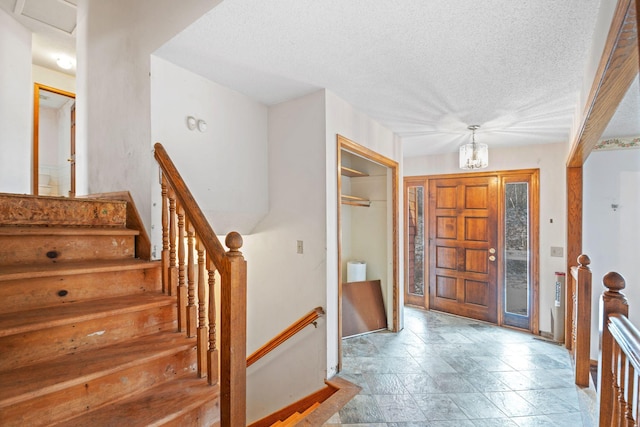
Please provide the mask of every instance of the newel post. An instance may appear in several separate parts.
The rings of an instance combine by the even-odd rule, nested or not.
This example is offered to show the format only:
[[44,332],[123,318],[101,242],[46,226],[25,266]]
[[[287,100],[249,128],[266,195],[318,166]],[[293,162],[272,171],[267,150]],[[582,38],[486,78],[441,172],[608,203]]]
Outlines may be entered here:
[[236,232],[231,232],[226,236],[225,243],[229,250],[225,255],[225,268],[222,274],[220,323],[221,323],[220,354],[221,424],[224,427],[246,426],[246,262],[240,250],[243,242],[241,235]]
[[576,368],[575,384],[584,387],[589,387],[590,369],[590,357],[591,323],[592,289],[592,274],[589,266],[591,262],[589,257],[582,253],[578,258],[577,278],[575,285],[576,303],[575,308],[576,324],[575,351],[574,349]]
[[623,315],[628,318],[628,304],[626,298],[620,291],[625,288],[625,280],[620,274],[613,272],[608,272],[603,279],[603,284],[606,289],[603,293],[600,299],[599,310],[600,314],[599,323],[599,333],[600,337],[599,350],[600,353],[598,369],[599,378],[598,385],[598,400],[600,404],[599,426],[610,426],[614,403],[612,362],[613,338],[608,328],[610,316],[616,314]]

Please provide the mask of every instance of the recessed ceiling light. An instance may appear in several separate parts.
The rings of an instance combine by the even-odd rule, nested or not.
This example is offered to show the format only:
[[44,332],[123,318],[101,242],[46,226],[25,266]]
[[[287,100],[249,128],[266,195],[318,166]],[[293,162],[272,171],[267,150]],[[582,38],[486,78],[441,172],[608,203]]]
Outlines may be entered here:
[[57,58],[56,62],[59,67],[63,69],[68,70],[72,68],[73,64],[73,60],[70,58],[66,56],[62,55]]

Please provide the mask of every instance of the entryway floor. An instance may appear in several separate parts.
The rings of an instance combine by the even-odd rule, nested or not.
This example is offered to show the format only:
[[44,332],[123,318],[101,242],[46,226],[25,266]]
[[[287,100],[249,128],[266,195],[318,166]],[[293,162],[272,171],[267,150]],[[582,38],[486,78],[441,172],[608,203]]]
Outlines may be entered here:
[[362,387],[362,391],[328,421],[325,426],[364,427],[443,427],[514,426],[592,427],[596,425],[595,391],[593,387],[583,389],[574,385],[571,359],[564,346],[542,340],[530,334],[441,313],[406,307],[404,311],[405,329],[399,333],[379,332],[343,340],[343,370],[340,376]]

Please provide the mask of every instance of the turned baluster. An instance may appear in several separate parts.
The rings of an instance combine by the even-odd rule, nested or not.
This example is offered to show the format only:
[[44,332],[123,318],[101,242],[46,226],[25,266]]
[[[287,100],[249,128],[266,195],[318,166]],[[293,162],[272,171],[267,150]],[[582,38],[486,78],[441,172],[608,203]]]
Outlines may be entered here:
[[205,253],[204,246],[200,238],[196,238],[196,245],[198,256],[198,314],[197,337],[197,364],[198,374],[201,378],[206,376],[206,367],[208,344],[207,337],[208,327],[207,329],[206,296],[207,284],[205,280],[206,275],[205,260]]
[[614,412],[613,417],[615,425],[623,426],[622,422],[625,412],[626,405],[624,400],[625,396],[625,390],[626,360],[626,356],[620,347],[616,344],[618,351],[617,355],[618,365],[618,373],[613,375],[614,381],[617,386],[617,407]]
[[195,273],[194,250],[194,230],[192,225],[189,221],[187,224],[188,256],[188,273],[187,277],[188,283],[188,300],[186,316],[187,316],[187,336],[195,338],[197,326],[197,312],[195,304]]
[[162,269],[162,289],[163,293],[170,294],[169,287],[169,270],[170,266],[169,251],[169,240],[168,205],[167,201],[168,199],[168,192],[166,179],[163,173],[161,174],[162,202],[162,247],[161,259]]
[[169,232],[170,257],[169,278],[169,286],[168,295],[176,295],[178,279],[178,272],[176,254],[176,232],[177,228],[176,219],[176,200],[175,195],[172,189],[169,189]]
[[624,426],[629,427],[634,427],[636,424],[634,420],[633,414],[634,404],[633,406],[634,393],[636,386],[635,382],[636,380],[635,369],[629,358],[627,358],[628,366],[627,381],[625,403],[625,420],[623,423]]
[[218,371],[218,353],[216,339],[217,330],[216,327],[216,314],[215,283],[216,285],[215,276],[216,270],[213,263],[207,253],[208,277],[208,283],[209,287],[208,294],[208,321],[209,329],[207,359],[207,369],[208,381],[210,385],[214,385],[218,383],[219,374]]
[[186,317],[187,291],[185,280],[185,225],[184,212],[182,206],[178,206],[178,288],[177,297],[178,319],[178,331],[185,332],[187,324]]
[[608,327],[610,316],[616,314],[628,316],[628,304],[626,298],[620,291],[625,288],[625,280],[619,273],[609,272],[603,277],[603,284],[606,289],[601,296],[599,305],[600,321],[599,359],[598,370],[599,375],[598,400],[600,404],[599,425],[608,427],[612,425],[612,414],[617,405],[618,396],[614,388],[617,379],[614,375],[614,369],[618,369],[616,365],[619,361],[614,358],[615,341]]

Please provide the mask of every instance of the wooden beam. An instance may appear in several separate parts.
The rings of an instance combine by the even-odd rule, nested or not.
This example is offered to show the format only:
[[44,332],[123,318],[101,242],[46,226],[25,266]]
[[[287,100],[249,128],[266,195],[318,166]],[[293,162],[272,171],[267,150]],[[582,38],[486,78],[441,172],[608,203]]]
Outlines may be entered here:
[[586,160],[598,141],[638,72],[638,54],[636,12],[636,3],[632,0],[619,0],[614,15],[605,46],[586,106],[578,132],[573,142],[567,165],[569,167],[581,167]]
[[567,247],[565,293],[565,345],[569,351],[572,349],[572,338],[573,300],[570,290],[570,277],[571,267],[577,265],[578,256],[582,253],[582,204],[583,182],[583,171],[582,167],[568,167],[566,170],[567,192]]

